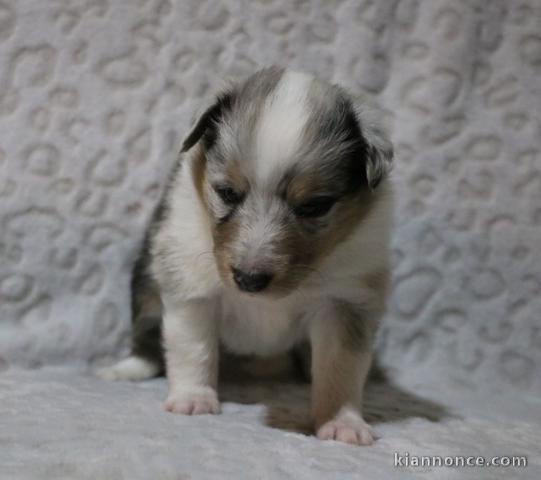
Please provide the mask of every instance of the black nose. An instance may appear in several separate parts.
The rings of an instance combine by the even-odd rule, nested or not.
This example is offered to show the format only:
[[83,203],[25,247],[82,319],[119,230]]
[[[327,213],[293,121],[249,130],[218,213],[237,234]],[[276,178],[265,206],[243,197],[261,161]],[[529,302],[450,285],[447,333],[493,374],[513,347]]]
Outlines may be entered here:
[[251,273],[247,273],[236,268],[232,267],[233,277],[235,282],[241,291],[242,290],[248,292],[257,292],[261,291],[267,287],[270,282],[272,278],[272,274],[261,272]]

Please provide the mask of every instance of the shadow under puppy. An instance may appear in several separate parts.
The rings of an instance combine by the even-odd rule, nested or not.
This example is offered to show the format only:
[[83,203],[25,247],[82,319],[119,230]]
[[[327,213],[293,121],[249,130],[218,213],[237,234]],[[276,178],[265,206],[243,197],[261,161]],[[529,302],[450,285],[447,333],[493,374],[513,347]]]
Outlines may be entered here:
[[302,73],[274,67],[258,72],[219,95],[188,134],[168,188],[147,235],[146,245],[133,271],[133,355],[100,373],[105,378],[139,380],[154,376],[162,372],[161,343],[163,338],[169,393],[164,408],[179,414],[220,413],[217,387],[219,347],[235,353],[272,356],[309,342],[311,347],[312,415],[318,437],[362,445],[373,443],[373,433],[362,417],[360,406],[362,391],[371,362],[373,339],[384,308],[389,272],[389,240],[392,212],[392,193],[388,174],[392,158],[392,146],[379,122],[380,113],[364,99],[354,98],[343,89]]

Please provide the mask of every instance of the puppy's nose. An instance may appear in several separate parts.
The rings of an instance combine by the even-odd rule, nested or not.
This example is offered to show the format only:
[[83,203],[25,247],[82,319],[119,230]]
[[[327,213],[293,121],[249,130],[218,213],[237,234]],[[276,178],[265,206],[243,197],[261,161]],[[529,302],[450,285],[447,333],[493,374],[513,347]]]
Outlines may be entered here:
[[248,273],[238,269],[234,267],[230,267],[232,271],[234,280],[237,285],[239,289],[248,292],[257,292],[261,291],[267,287],[270,282],[272,278],[272,274],[264,272]]

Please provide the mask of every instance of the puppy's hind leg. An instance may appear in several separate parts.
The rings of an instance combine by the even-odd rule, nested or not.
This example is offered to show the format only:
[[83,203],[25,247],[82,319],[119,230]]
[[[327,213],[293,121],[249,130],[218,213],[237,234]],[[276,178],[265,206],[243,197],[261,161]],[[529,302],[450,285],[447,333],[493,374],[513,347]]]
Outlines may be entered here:
[[132,350],[130,355],[109,367],[104,368],[96,372],[99,377],[108,380],[120,380],[139,381],[155,377],[163,373],[164,369],[163,356],[161,344],[161,317],[136,317],[133,322],[132,345]]
[[131,287],[132,293],[132,350],[130,356],[109,367],[104,368],[96,372],[99,377],[108,380],[124,380],[139,381],[155,377],[164,372],[161,325],[162,307],[157,287],[147,272],[148,257],[143,253],[133,270]]

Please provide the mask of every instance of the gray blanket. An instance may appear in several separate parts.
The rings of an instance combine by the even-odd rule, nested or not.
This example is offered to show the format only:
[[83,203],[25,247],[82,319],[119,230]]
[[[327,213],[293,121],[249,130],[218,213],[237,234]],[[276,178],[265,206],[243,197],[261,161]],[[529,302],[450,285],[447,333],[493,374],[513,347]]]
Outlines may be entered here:
[[[405,472],[392,468],[392,451],[404,450],[424,454],[530,455],[528,469],[490,469],[490,476],[538,478],[541,415],[528,416],[541,391],[541,116],[541,2],[537,0],[336,0],[180,1],[158,0],[2,0],[0,10],[0,478],[136,478],[233,478],[397,478]],[[229,386],[231,400],[220,418],[180,419],[160,412],[164,383],[111,385],[73,372],[61,374],[50,368],[69,367],[80,372],[104,365],[126,352],[129,327],[129,270],[183,136],[194,115],[226,78],[239,77],[272,63],[288,65],[340,83],[354,91],[369,91],[387,107],[396,147],[395,179],[398,197],[394,251],[394,288],[380,342],[380,358],[409,395],[421,391],[442,410],[434,422],[425,419],[429,404],[408,411],[396,389],[373,395],[369,417],[383,401],[377,446],[365,449],[319,443],[311,438],[269,429],[261,418],[279,387],[254,396],[247,386]],[[430,472],[445,478],[481,477],[479,469],[437,469]],[[409,414],[392,416],[393,409],[405,409]],[[283,386],[295,400],[295,386]],[[498,412],[489,418],[484,405]]]

